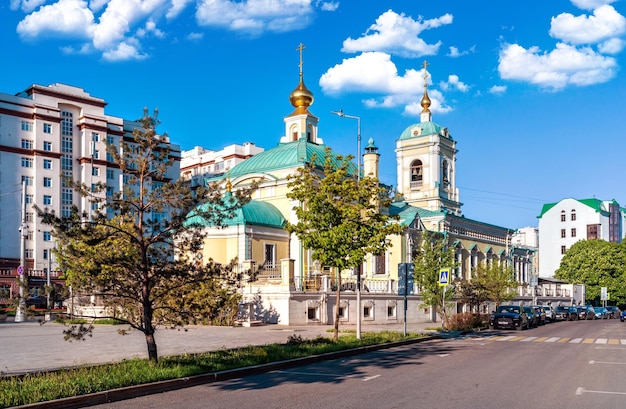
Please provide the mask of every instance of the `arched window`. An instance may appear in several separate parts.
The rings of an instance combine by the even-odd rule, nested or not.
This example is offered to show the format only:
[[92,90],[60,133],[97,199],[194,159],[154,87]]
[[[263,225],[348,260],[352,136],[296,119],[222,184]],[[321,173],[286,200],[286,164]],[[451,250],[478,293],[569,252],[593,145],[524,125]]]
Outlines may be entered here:
[[563,209],[561,212],[561,222],[565,222],[566,220],[566,213]]
[[573,209],[571,211],[571,221],[575,221],[576,219],[576,211],[577,210]]
[[290,130],[291,132],[291,140],[294,141],[298,140],[298,134],[299,134],[297,125],[293,125]]
[[418,189],[422,187],[423,179],[423,165],[421,160],[415,160],[411,163],[410,172],[411,172],[410,187],[413,189]]
[[447,159],[442,162],[442,179],[444,186],[444,187],[449,185],[449,167]]

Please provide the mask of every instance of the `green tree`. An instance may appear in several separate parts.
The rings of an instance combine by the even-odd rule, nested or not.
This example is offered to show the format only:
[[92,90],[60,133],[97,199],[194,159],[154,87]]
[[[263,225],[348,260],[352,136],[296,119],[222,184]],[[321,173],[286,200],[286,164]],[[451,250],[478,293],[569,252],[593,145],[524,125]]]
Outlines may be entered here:
[[595,300],[599,302],[600,298],[601,287],[607,287],[611,300],[621,304],[626,302],[626,243],[613,243],[602,240],[580,240],[570,247],[562,258],[561,263],[554,276],[559,279],[575,284],[584,284],[586,288],[586,295],[588,300]]
[[454,260],[454,250],[448,247],[447,236],[431,232],[424,232],[421,236],[420,241],[416,255],[414,259],[414,269],[415,283],[419,286],[422,299],[424,304],[432,307],[441,318],[444,328],[448,328],[448,315],[445,306],[455,297],[455,287],[449,286],[444,291],[444,287],[439,285],[439,271],[444,268],[455,268],[456,264]]
[[479,311],[480,306],[489,301],[493,301],[498,306],[503,302],[515,298],[515,291],[518,285],[517,281],[513,277],[513,272],[511,268],[501,264],[492,262],[485,265],[478,265],[472,272],[471,279],[461,281],[457,287],[457,294],[462,302],[468,303],[473,311]]
[[[35,208],[42,222],[51,225],[58,243],[57,256],[74,298],[88,300],[93,296],[104,307],[108,318],[118,319],[145,335],[149,360],[155,363],[158,359],[155,331],[160,326],[174,327],[200,321],[206,316],[209,303],[199,301],[198,296],[207,297],[215,292],[200,289],[232,288],[226,291],[230,297],[236,290],[229,286],[237,281],[230,266],[222,266],[210,261],[202,266],[195,257],[202,248],[204,235],[201,228],[206,223],[218,225],[249,197],[249,190],[224,199],[217,187],[196,189],[193,193],[182,181],[169,182],[168,171],[173,164],[166,135],[156,134],[157,116],[150,116],[146,110],[132,134],[132,143],[121,140],[119,152],[114,146],[107,146],[107,150],[122,171],[125,179],[122,191],[109,195],[106,185],[87,186],[69,179],[63,182],[92,203],[92,207],[99,209],[90,215],[81,214],[75,206],[69,216],[61,217],[46,209]],[[66,333],[66,339],[79,338],[91,333],[92,326],[72,326]],[[213,202],[216,206],[199,206]],[[218,302],[213,308],[223,307]]]
[[[325,153],[322,173],[319,168],[309,167],[300,168],[288,185],[290,189],[287,197],[298,202],[294,209],[298,222],[286,224],[286,229],[298,237],[304,248],[312,250],[312,257],[324,266],[332,267],[336,270],[337,278],[336,304],[334,326],[334,340],[338,339],[341,280],[341,271],[354,268],[362,264],[366,254],[381,255],[390,245],[390,235],[401,233],[402,227],[394,221],[398,217],[391,216],[380,209],[388,208],[391,202],[387,189],[380,186],[376,178],[365,177],[358,180],[349,174],[352,168],[351,157],[334,156],[328,148]],[[316,163],[317,158],[312,158],[312,164]]]

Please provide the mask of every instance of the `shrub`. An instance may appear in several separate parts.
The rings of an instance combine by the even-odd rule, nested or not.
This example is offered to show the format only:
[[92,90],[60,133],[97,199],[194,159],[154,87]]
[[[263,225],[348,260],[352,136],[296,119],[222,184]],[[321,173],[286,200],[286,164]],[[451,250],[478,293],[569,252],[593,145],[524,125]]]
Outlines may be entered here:
[[453,314],[449,321],[449,330],[460,330],[462,331],[471,330],[484,327],[488,321],[488,317],[483,314],[469,313]]

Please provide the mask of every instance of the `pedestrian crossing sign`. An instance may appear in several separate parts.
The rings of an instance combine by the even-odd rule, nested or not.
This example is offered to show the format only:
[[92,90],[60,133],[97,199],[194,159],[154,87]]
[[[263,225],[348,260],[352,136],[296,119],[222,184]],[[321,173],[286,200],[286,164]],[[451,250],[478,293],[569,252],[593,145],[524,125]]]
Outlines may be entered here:
[[439,270],[439,286],[447,286],[449,285],[450,275],[450,269],[448,268],[444,268]]

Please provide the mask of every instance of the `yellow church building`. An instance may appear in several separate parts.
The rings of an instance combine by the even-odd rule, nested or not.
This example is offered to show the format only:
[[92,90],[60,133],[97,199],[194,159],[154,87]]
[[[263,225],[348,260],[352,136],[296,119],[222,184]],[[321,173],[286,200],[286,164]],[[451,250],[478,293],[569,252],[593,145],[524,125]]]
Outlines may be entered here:
[[[259,153],[233,167],[226,175],[205,180],[207,184],[218,184],[227,192],[256,183],[258,187],[249,203],[244,204],[222,227],[207,226],[202,258],[226,264],[236,259],[242,271],[252,271],[256,279],[244,286],[243,295],[249,320],[286,325],[333,324],[334,314],[333,272],[312,259],[310,250],[304,248],[296,236],[290,234],[283,228],[285,221],[296,223],[294,208],[298,204],[288,198],[288,176],[297,174],[297,169],[309,165],[321,165],[327,147],[322,140],[318,126],[319,119],[309,111],[315,99],[304,83],[303,72],[300,68],[299,82],[288,98],[294,110],[284,118],[284,134],[276,146]],[[391,237],[392,246],[381,256],[368,256],[360,269],[362,286],[360,311],[363,325],[403,322],[403,294],[398,294],[399,264],[411,262],[421,233],[426,230],[443,234],[454,249],[458,267],[452,273],[454,279],[469,279],[472,268],[490,260],[512,265],[520,285],[529,283],[534,251],[511,247],[510,242],[513,230],[468,219],[462,215],[456,178],[456,143],[448,129],[433,122],[425,77],[420,122],[407,126],[396,140],[397,184],[400,201],[396,201],[387,210],[392,214],[397,214],[404,229],[403,234]],[[343,290],[340,308],[340,322],[354,324],[358,316],[355,288],[357,280],[354,270],[342,273]],[[418,287],[408,298],[407,322],[422,322],[436,319],[433,311],[421,304]],[[371,138],[364,149],[362,174],[378,177],[379,152]],[[464,311],[464,305],[457,305],[457,311]],[[360,170],[354,165],[353,174]]]

